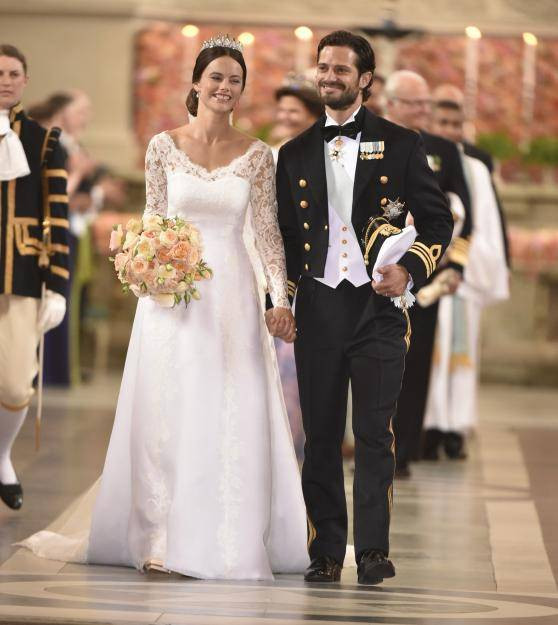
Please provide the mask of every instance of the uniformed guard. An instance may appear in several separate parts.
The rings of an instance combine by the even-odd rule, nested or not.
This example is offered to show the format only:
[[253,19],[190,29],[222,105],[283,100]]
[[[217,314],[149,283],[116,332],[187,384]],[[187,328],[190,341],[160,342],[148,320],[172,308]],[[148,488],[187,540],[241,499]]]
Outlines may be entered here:
[[[444,271],[444,286],[448,293],[454,293],[461,281],[464,269],[467,263],[470,236],[472,231],[471,202],[459,153],[455,144],[447,139],[431,134],[425,130],[430,120],[431,108],[431,99],[429,87],[422,76],[406,69],[391,74],[386,83],[386,110],[388,119],[420,133],[424,143],[428,161],[442,191],[449,196],[453,196],[461,212],[459,232],[453,238],[439,271]],[[414,335],[406,360],[405,372],[394,425],[397,445],[397,477],[410,477],[409,461],[419,454],[422,426],[428,391],[438,306],[436,301],[425,307],[416,304],[409,312]],[[436,279],[437,273],[429,277],[430,281]]]
[[[317,86],[327,114],[306,131],[280,148],[277,170],[277,190],[280,225],[285,244],[289,294],[296,297],[297,336],[295,351],[303,421],[306,437],[302,482],[308,516],[308,542],[311,564],[304,578],[310,582],[333,582],[339,580],[347,544],[347,516],[341,448],[344,434],[349,380],[352,388],[353,428],[355,437],[354,534],[359,584],[376,584],[396,573],[388,557],[392,486],[395,463],[391,422],[400,388],[409,333],[408,316],[389,299],[403,295],[408,287],[420,288],[435,268],[451,237],[452,221],[448,205],[428,164],[420,135],[371,114],[361,105],[368,96],[375,66],[374,54],[366,39],[342,30],[322,38],[318,48]],[[409,210],[419,236],[398,262],[380,268],[383,280],[371,282],[373,263],[365,254],[373,250],[376,238],[403,228]]]
[[67,173],[64,167],[64,154],[58,142],[59,132],[56,128],[48,132],[26,116],[20,103],[23,91],[28,81],[26,59],[18,49],[3,43],[0,47],[0,497],[11,509],[19,509],[23,501],[23,493],[11,461],[11,447],[24,421],[33,392],[32,382],[38,371],[37,347],[43,334],[60,323],[65,313],[66,305],[65,294],[69,276],[68,263],[68,200],[66,190]]

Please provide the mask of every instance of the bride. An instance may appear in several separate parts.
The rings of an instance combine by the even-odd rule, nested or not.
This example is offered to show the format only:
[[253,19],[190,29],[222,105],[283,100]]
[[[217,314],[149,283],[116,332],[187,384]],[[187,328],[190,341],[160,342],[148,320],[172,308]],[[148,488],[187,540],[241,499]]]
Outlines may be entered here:
[[[271,334],[292,342],[296,333],[288,299],[283,245],[277,222],[273,159],[269,147],[231,128],[229,118],[242,93],[246,82],[246,67],[239,44],[225,36],[205,42],[195,64],[187,108],[195,118],[191,124],[152,137],[146,155],[146,213],[181,217],[195,224],[202,234],[205,258],[215,277],[201,286],[202,300],[167,310],[148,298],[139,300],[130,341],[114,424],[102,477],[94,489],[92,515],[87,510],[87,501],[78,506],[71,525],[82,532],[39,532],[22,543],[40,556],[63,560],[162,569],[204,579],[273,579],[273,572],[302,572],[309,562],[306,550],[306,516],[298,469],[281,391]],[[265,284],[274,307],[265,312]]]

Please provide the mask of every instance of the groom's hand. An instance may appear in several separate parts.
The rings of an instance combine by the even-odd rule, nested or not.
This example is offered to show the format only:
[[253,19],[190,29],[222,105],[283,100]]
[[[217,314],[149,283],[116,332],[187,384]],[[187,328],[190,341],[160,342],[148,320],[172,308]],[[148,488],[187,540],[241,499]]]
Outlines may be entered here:
[[396,264],[392,264],[379,268],[378,271],[383,277],[381,282],[372,281],[372,287],[377,294],[389,297],[397,297],[404,294],[409,280],[409,273],[403,266]]
[[266,311],[265,316],[266,324],[271,335],[280,338],[286,342],[293,342],[296,337],[296,329],[294,317],[290,309],[290,308],[276,307]]

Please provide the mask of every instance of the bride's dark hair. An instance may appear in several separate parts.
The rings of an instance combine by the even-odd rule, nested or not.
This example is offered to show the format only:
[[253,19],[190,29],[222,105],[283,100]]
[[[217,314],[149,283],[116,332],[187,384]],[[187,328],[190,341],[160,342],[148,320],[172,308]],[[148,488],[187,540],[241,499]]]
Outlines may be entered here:
[[[242,90],[245,87],[247,75],[247,68],[242,53],[232,48],[218,46],[205,49],[200,52],[196,60],[192,76],[192,83],[199,82],[204,71],[209,64],[216,59],[225,56],[229,56],[240,64],[243,72],[242,83]],[[193,86],[186,99],[186,107],[191,115],[196,116],[198,108],[198,96]]]

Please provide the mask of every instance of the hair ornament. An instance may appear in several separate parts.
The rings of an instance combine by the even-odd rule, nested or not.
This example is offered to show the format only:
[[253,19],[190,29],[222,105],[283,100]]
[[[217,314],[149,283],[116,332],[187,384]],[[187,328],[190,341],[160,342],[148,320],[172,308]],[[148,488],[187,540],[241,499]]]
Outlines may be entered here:
[[243,52],[243,45],[238,41],[228,35],[219,34],[215,37],[213,37],[203,42],[201,47],[201,51],[211,48],[218,47],[223,47],[233,49],[241,53]]

